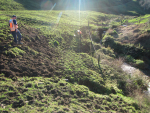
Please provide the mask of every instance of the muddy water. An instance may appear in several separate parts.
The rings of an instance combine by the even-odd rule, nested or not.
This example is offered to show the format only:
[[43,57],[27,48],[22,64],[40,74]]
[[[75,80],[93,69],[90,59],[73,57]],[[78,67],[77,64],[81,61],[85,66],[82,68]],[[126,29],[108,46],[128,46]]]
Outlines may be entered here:
[[[131,75],[131,76],[137,71],[139,70],[135,68],[126,63],[123,63],[121,67],[123,71]],[[147,91],[145,93],[149,95],[150,97],[150,83],[149,81],[149,86]]]

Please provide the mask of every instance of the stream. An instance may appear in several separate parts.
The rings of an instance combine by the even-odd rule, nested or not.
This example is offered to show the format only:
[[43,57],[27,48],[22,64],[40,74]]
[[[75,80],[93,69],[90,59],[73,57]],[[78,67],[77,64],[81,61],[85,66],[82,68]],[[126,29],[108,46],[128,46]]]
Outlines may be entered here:
[[[132,77],[133,75],[136,71],[140,71],[139,70],[133,67],[126,63],[123,63],[121,67],[123,71],[131,75]],[[143,92],[146,94],[150,96],[150,81],[148,85],[149,86],[147,91]],[[143,76],[148,77],[146,75]]]

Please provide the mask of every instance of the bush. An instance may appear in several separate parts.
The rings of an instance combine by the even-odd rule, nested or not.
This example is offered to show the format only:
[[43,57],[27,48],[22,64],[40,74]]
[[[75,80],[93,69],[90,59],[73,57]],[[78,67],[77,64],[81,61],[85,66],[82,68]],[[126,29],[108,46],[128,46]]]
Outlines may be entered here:
[[135,59],[130,55],[127,55],[125,59],[127,61],[125,62],[131,63],[135,63]]
[[108,55],[115,58],[115,55],[113,51],[110,47],[106,47],[108,48],[103,48],[102,50],[104,54]]
[[114,34],[118,34],[116,30],[113,31]]
[[99,43],[100,43],[100,39],[98,35],[96,34],[98,33],[93,33],[92,36],[93,41]]
[[145,64],[144,61],[140,60],[136,60],[136,66],[141,69],[144,69],[145,68]]
[[112,43],[113,45],[114,41],[114,38],[110,35],[105,35],[103,38],[102,42],[105,44],[105,43],[110,42],[107,44],[111,44]]
[[54,42],[54,46],[57,47],[59,44],[59,42],[55,40]]
[[112,25],[111,29],[112,28],[113,29],[119,27],[116,25]]
[[148,28],[147,33],[150,33],[150,29],[149,30]]
[[126,95],[132,96],[136,95],[134,93],[137,91],[139,91],[141,94],[142,92],[147,90],[148,86],[145,80],[139,76],[135,76],[135,74],[133,78],[130,78],[130,80],[128,79],[118,80],[118,87],[120,90],[121,88],[124,94],[124,95],[128,96]]
[[117,35],[118,35],[117,31],[116,30],[112,30],[112,29],[108,31],[108,34],[112,36]]

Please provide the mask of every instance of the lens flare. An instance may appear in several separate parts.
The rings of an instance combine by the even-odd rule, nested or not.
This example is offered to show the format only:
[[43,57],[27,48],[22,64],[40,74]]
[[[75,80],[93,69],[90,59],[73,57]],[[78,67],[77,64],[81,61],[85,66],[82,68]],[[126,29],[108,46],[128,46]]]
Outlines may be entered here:
[[56,24],[58,24],[63,13],[61,12],[60,12],[56,22]]
[[56,5],[56,2],[50,10],[51,12],[53,10]]
[[81,0],[79,0],[79,29],[80,27],[80,10],[81,4]]

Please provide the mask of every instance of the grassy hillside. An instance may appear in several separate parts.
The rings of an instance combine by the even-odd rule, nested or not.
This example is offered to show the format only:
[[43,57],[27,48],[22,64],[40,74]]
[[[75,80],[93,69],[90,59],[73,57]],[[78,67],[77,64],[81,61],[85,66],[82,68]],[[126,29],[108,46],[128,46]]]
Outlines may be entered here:
[[[118,53],[127,47],[122,45],[125,43],[118,44],[114,49],[114,44],[121,39],[121,34],[124,34],[125,27],[121,26],[123,24],[129,24],[129,30],[133,23],[136,26],[135,16],[121,16],[90,11],[81,11],[81,12],[74,10],[59,10],[55,11],[43,10],[20,10],[18,11],[0,11],[0,87],[0,112],[41,112],[50,113],[52,112],[63,113],[67,112],[72,113],[78,113],[117,112],[129,113],[136,112],[149,112],[150,104],[150,100],[148,96],[142,93],[147,90],[149,79],[148,77],[143,78],[144,73],[139,71],[134,73],[132,76],[122,71],[121,66],[124,61],[122,56]],[[13,14],[17,15],[17,20],[19,27],[19,29],[22,34],[23,40],[22,38],[23,45],[13,45],[13,38],[9,31],[8,22],[12,15]],[[77,32],[80,28],[82,32],[81,39]],[[103,46],[99,42],[103,35]],[[147,17],[141,17],[141,24],[145,19]],[[125,60],[136,60],[129,57]],[[92,42],[89,36],[89,32],[91,34]],[[140,62],[137,67],[141,66]],[[106,30],[106,34],[102,33]],[[138,28],[143,28],[142,25]],[[112,47],[109,41],[112,42]],[[119,1],[117,5],[121,4]],[[25,7],[20,5],[19,7]],[[118,51],[116,51],[117,47]]]
[[[0,21],[1,21],[0,39],[1,43],[1,75],[0,79],[1,91],[1,112],[6,112],[10,111],[19,112],[91,112],[104,112],[108,111],[129,112],[145,111],[148,110],[148,104],[145,103],[144,98],[142,98],[142,102],[138,103],[138,101],[126,96],[132,92],[133,94],[137,90],[145,90],[147,87],[144,80],[140,78],[131,80],[133,81],[128,84],[127,80],[130,76],[123,72],[120,67],[121,65],[120,61],[116,59],[117,57],[113,51],[109,48],[105,48],[99,44],[99,36],[96,32],[100,26],[97,26],[97,19],[104,17],[106,18],[103,24],[111,19],[113,20],[118,18],[118,16],[92,12],[83,11],[80,16],[81,24],[79,20],[79,14],[75,11],[21,11],[7,12],[7,16],[3,10]],[[12,13],[18,15],[18,20],[19,28],[23,36],[23,46],[14,46],[12,42],[13,38],[9,33],[9,29],[7,23]],[[93,43],[97,51],[95,54],[94,49],[90,46],[91,42],[88,36],[88,21],[90,18],[90,26],[92,37],[94,41]],[[74,36],[75,33],[80,27],[83,33],[80,45],[78,36]],[[115,24],[110,22],[110,25],[105,25],[105,29],[107,29]],[[100,65],[97,64],[97,55],[100,54]],[[57,17],[62,12],[61,18]],[[125,17],[129,19],[129,16]],[[101,25],[100,21],[98,24]]]
[[[150,50],[149,42],[150,44],[149,35],[149,19],[150,15],[145,15],[137,18],[127,19],[126,20],[123,16],[124,20],[123,18],[124,23],[120,26],[114,28],[110,28],[107,32],[103,40],[105,46],[109,46],[122,56],[126,57],[130,57],[126,55],[131,55],[130,58],[129,63],[130,63],[135,66],[140,67],[145,70],[143,71],[149,75],[149,67],[150,61],[149,59],[150,55],[149,48]],[[139,60],[140,58],[141,66],[139,66],[139,62],[135,60]]]
[[0,10],[10,10],[8,11],[15,10],[24,10],[25,9],[23,5],[13,0],[1,0],[0,3]]

